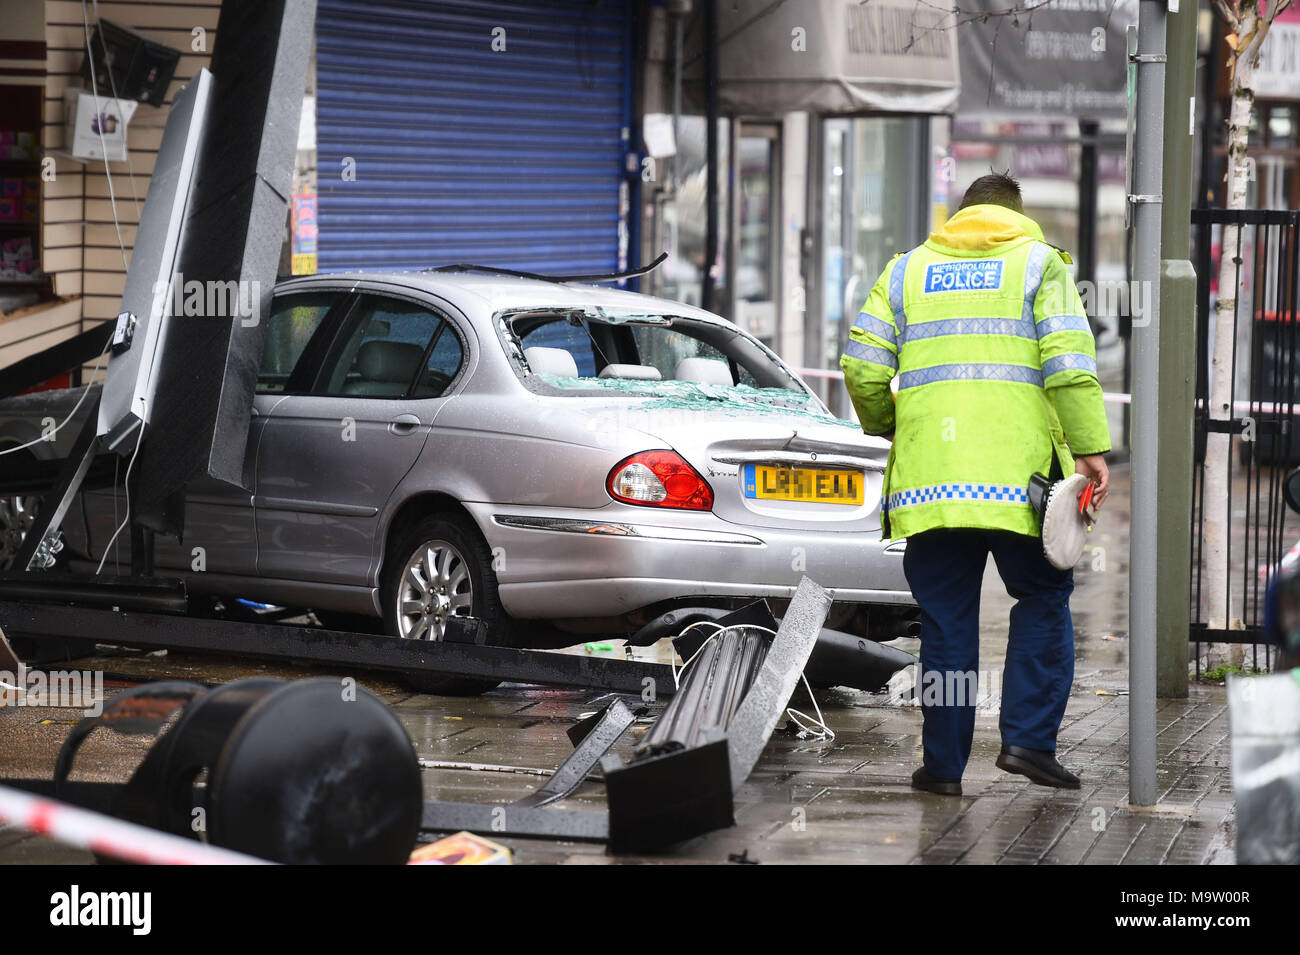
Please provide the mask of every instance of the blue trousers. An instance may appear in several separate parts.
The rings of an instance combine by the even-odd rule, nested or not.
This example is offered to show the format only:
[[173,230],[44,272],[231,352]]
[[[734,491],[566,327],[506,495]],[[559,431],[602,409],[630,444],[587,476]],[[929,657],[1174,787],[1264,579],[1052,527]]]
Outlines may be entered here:
[[936,529],[909,538],[904,555],[904,573],[921,609],[921,640],[918,694],[922,702],[924,762],[931,774],[943,779],[960,779],[970,755],[975,719],[975,685],[979,671],[979,615],[981,584],[988,556],[991,552],[1008,594],[1017,601],[1010,614],[1010,630],[1003,674],[1000,725],[1002,744],[1053,751],[1074,675],[1073,629],[1069,609],[1074,572],[1056,570],[1043,556],[1041,540],[1008,532],[971,529]]

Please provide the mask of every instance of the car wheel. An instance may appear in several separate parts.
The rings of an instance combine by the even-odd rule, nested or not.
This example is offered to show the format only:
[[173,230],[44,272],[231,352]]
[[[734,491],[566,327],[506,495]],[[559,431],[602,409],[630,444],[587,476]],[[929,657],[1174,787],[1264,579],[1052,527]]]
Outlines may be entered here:
[[0,498],[0,572],[18,569],[13,565],[31,528],[36,511],[42,499],[35,495],[13,495]]
[[[491,551],[470,520],[456,515],[429,515],[398,531],[390,545],[383,574],[383,604],[386,632],[403,639],[437,641],[444,639],[448,619],[453,616],[475,616],[487,626],[487,641],[494,645],[509,645],[509,618],[500,605]],[[421,675],[408,678],[409,684],[422,691],[447,695],[476,695],[497,686],[499,681]]]

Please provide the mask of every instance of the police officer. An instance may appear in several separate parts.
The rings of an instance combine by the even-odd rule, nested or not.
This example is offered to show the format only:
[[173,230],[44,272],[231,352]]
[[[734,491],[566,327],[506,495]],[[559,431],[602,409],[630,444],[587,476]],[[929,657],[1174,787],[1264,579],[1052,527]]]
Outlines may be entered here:
[[1011,610],[1000,719],[1002,747],[996,765],[1045,786],[1077,789],[1080,781],[1055,759],[1056,738],[1073,679],[1073,632],[1068,603],[1074,576],[1048,563],[1026,490],[1035,471],[1055,478],[1078,471],[1093,480],[1097,505],[1107,494],[1109,435],[1096,369],[1094,340],[1064,254],[1044,242],[1040,226],[1024,215],[1018,182],[1006,175],[987,175],[972,183],[956,213],[921,246],[895,257],[879,278],[854,326],[840,366],[864,432],[892,438],[882,500],[884,535],[907,540],[903,568],[921,610],[920,695],[923,714],[924,763],[912,776],[913,788],[958,796],[973,737],[978,670],[979,608],[982,577],[990,552],[1015,607]]

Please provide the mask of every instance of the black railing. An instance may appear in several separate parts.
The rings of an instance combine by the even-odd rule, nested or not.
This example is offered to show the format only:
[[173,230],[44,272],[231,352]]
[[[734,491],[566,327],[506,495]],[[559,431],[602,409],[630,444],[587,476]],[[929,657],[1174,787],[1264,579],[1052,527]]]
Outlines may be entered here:
[[[1289,470],[1300,463],[1300,441],[1295,438],[1300,390],[1300,330],[1297,326],[1297,276],[1300,272],[1300,211],[1198,209],[1192,212],[1198,282],[1195,431],[1196,448],[1193,489],[1190,641],[1196,642],[1197,672],[1199,676],[1203,642],[1250,644],[1249,666],[1270,667],[1272,648],[1263,634],[1264,595],[1285,552],[1300,534],[1300,522],[1289,522],[1281,485]],[[1226,545],[1228,549],[1228,578],[1225,584],[1225,619],[1211,627],[1206,615],[1210,584],[1205,575],[1205,480],[1202,466],[1209,433],[1229,433],[1232,450],[1228,460]],[[1211,334],[1222,253],[1232,256],[1236,288],[1231,373],[1231,417],[1225,420],[1212,419],[1209,412]],[[1224,226],[1239,226],[1232,248],[1222,250]]]

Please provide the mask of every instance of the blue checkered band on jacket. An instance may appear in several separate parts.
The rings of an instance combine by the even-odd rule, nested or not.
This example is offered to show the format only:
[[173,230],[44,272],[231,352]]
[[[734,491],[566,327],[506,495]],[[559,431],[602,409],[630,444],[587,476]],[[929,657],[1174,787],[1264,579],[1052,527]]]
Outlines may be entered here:
[[1037,324],[1037,336],[1041,338],[1053,333],[1065,331],[1083,331],[1092,332],[1087,317],[1076,315],[1059,315],[1045,318]]
[[1023,487],[970,483],[947,483],[897,492],[887,496],[887,510],[891,511],[910,506],[946,500],[1001,501],[1011,503],[1028,503],[1027,489]]
[[1094,358],[1085,354],[1077,353],[1067,353],[1050,358],[1043,362],[1042,373],[1044,378],[1063,371],[1074,369],[1081,369],[1096,374],[1096,362]]
[[1031,384],[1041,387],[1043,383],[1043,374],[1039,369],[1022,365],[991,363],[954,363],[906,371],[900,375],[899,390],[946,381],[981,380],[995,380]]
[[846,345],[845,354],[849,357],[874,363],[894,369],[898,367],[896,355],[891,350],[851,340]]
[[1006,335],[1035,340],[1038,334],[1032,320],[996,318],[956,318],[909,324],[901,338],[904,345],[910,341],[950,335]]
[[865,311],[860,313],[855,322],[855,326],[892,344],[896,344],[896,330],[893,325]]
[[1032,322],[1034,317],[1034,309],[1035,301],[1041,285],[1044,267],[1051,248],[1043,243],[1036,243],[1030,251],[1026,265],[1022,317]]
[[895,324],[900,336],[905,330],[906,320],[904,306],[904,281],[907,264],[913,252],[909,251],[901,256],[895,263],[890,275],[889,288],[889,300]]

